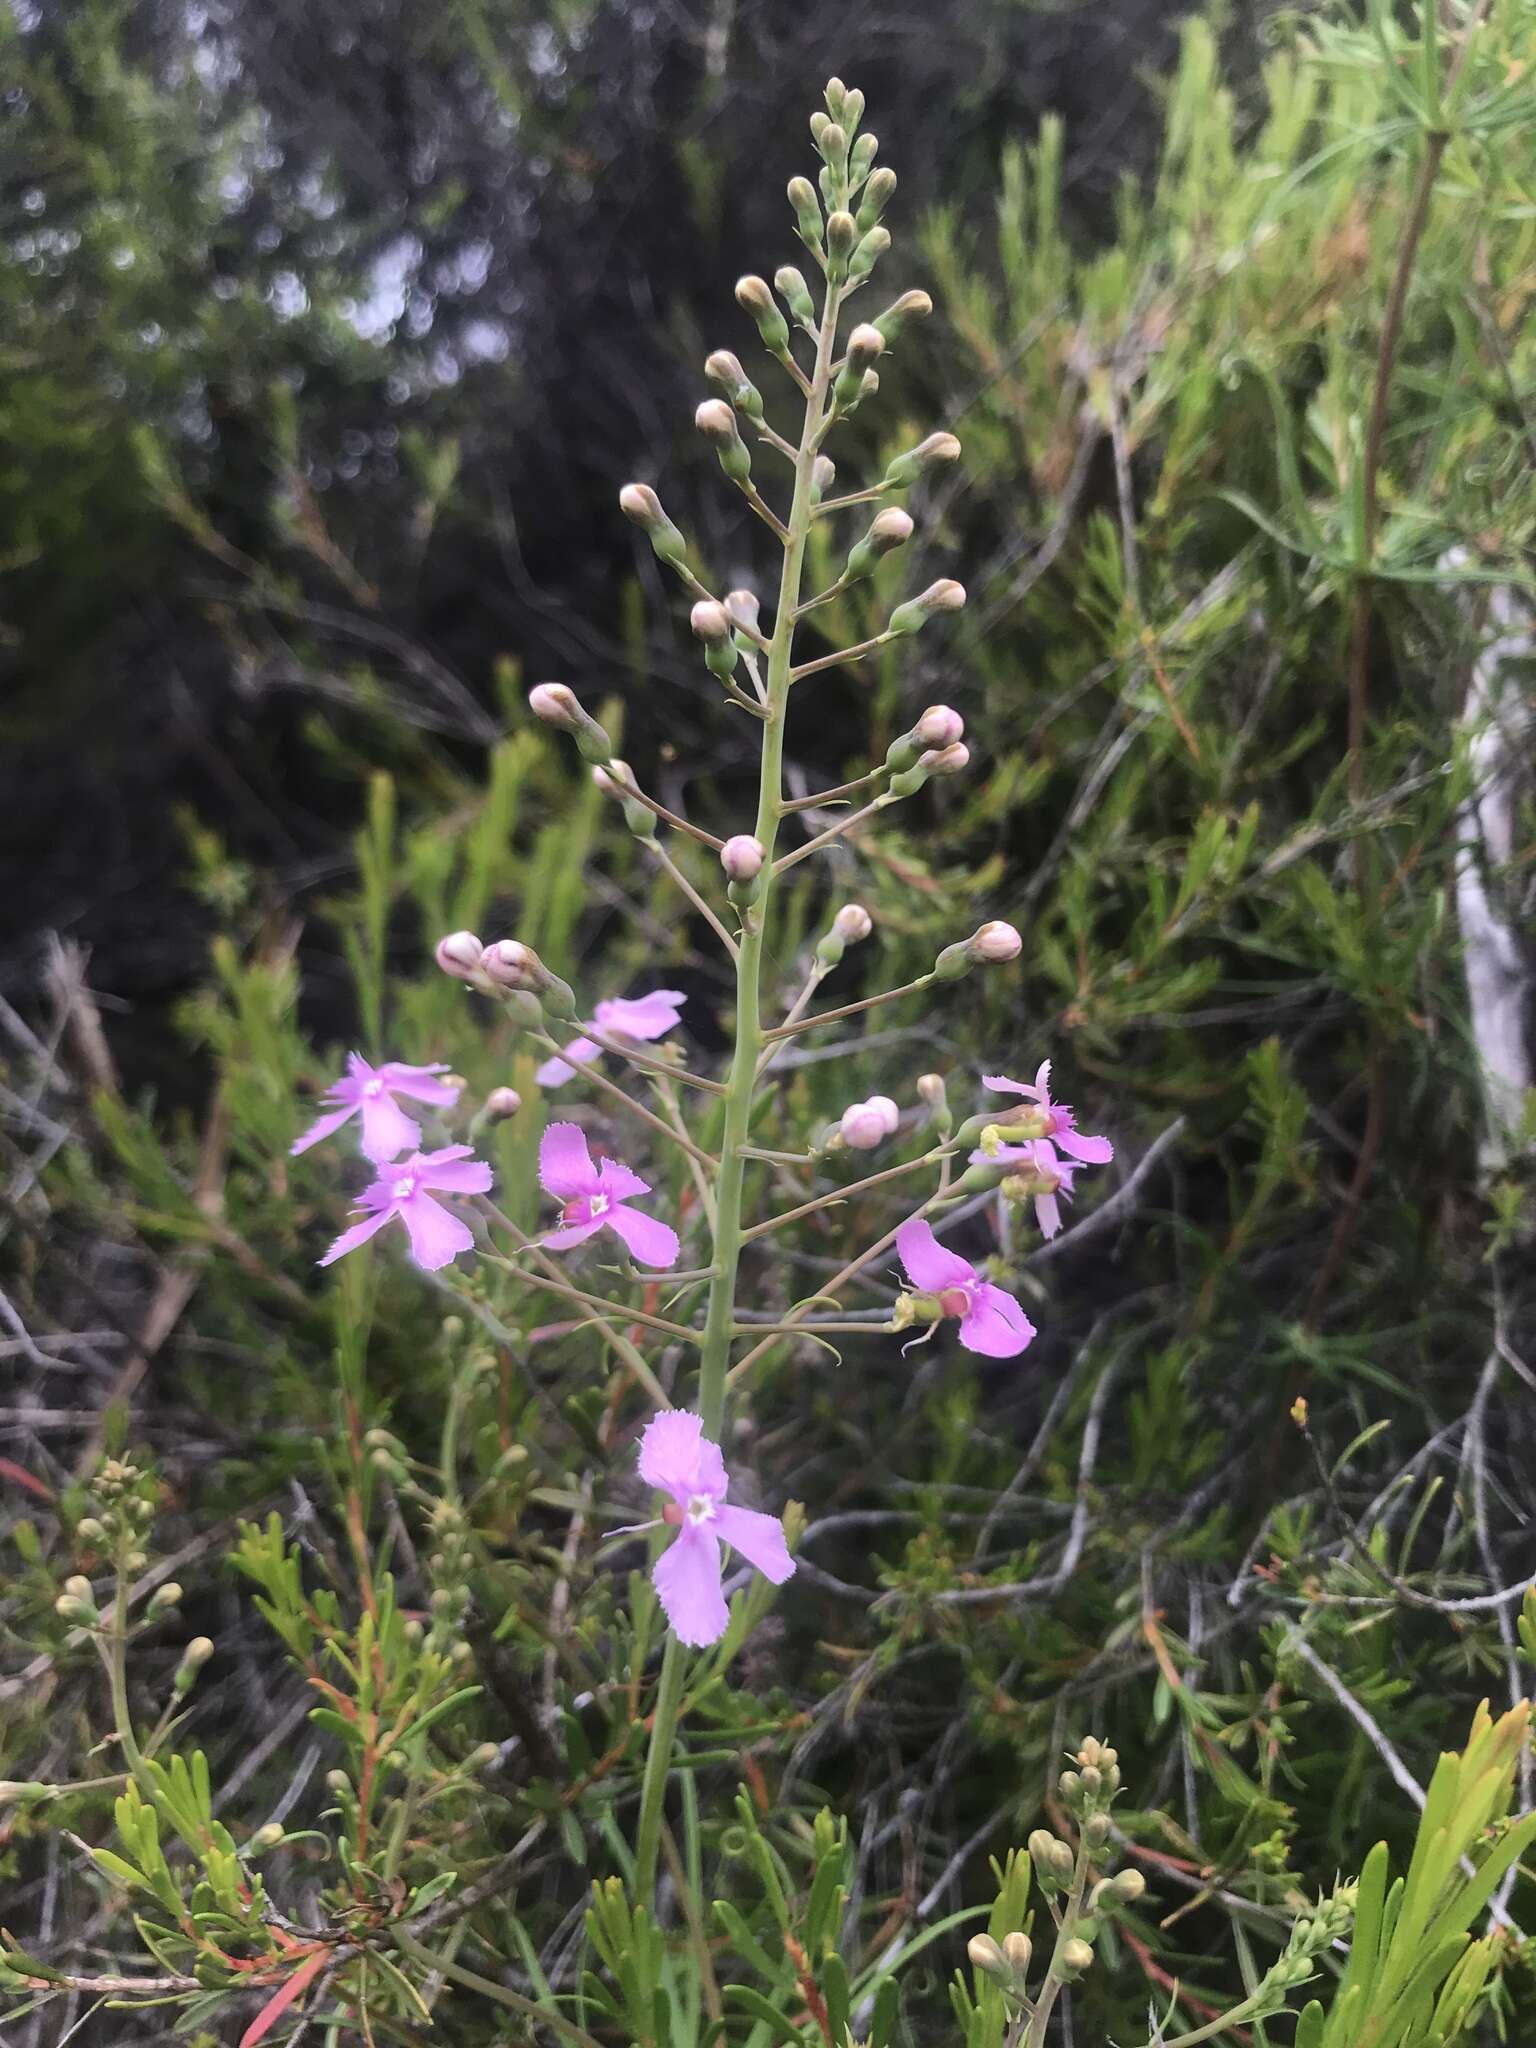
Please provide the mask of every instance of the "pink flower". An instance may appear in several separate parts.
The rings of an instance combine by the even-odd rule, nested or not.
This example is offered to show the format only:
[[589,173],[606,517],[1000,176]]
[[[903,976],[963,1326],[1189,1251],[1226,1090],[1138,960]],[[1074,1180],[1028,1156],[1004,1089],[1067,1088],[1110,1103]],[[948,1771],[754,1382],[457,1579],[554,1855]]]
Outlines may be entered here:
[[356,1206],[370,1213],[339,1236],[319,1263],[325,1267],[358,1247],[396,1216],[406,1225],[412,1259],[425,1270],[434,1271],[448,1264],[459,1252],[473,1248],[474,1237],[464,1223],[431,1198],[427,1190],[464,1194],[486,1192],[493,1182],[490,1166],[472,1158],[470,1146],[454,1145],[396,1162],[384,1175],[361,1192]]
[[562,1201],[562,1226],[539,1240],[547,1248],[563,1249],[579,1244],[603,1229],[613,1229],[639,1263],[656,1269],[675,1265],[680,1251],[679,1237],[668,1225],[629,1205],[628,1197],[650,1192],[649,1185],[620,1162],[604,1157],[594,1166],[583,1132],[574,1124],[559,1121],[546,1129],[540,1142],[539,1169],[542,1188]]
[[361,1111],[362,1151],[373,1163],[384,1163],[419,1145],[422,1133],[419,1125],[399,1109],[392,1097],[400,1095],[437,1106],[450,1106],[458,1100],[459,1087],[433,1077],[449,1071],[443,1062],[421,1067],[391,1061],[376,1069],[355,1052],[348,1055],[348,1073],[328,1089],[323,1100],[332,1105],[290,1148],[291,1155],[298,1155],[333,1133]]
[[959,1318],[959,1338],[965,1348],[990,1357],[1010,1357],[1021,1353],[1038,1334],[1013,1295],[981,1278],[974,1266],[938,1242],[928,1221],[914,1217],[901,1226],[896,1235],[896,1248],[911,1284],[920,1291],[915,1300],[916,1318]]
[[[1037,1219],[1043,1234],[1049,1240],[1058,1234],[1062,1223],[1057,1195],[1071,1200],[1076,1167],[1072,1162],[1059,1158],[1051,1141],[1043,1138],[1024,1142],[1017,1146],[999,1145],[990,1152],[983,1148],[970,1154],[970,1163],[1016,1162],[1024,1169],[1019,1175],[1021,1198],[1033,1199]],[[1004,1183],[1004,1194],[1012,1191],[1008,1183]]]
[[722,1589],[721,1543],[728,1544],[775,1585],[783,1583],[795,1572],[779,1518],[724,1503],[729,1484],[719,1446],[703,1437],[701,1417],[681,1410],[666,1410],[656,1415],[644,1431],[639,1448],[639,1471],[646,1483],[670,1496],[661,1519],[679,1533],[653,1567],[653,1579],[661,1604],[677,1637],[688,1646],[704,1647],[720,1640],[730,1617]]
[[1003,1076],[983,1075],[983,1084],[990,1089],[1027,1098],[1037,1105],[1036,1111],[1019,1118],[1022,1136],[1051,1139],[1075,1160],[1088,1164],[1107,1164],[1113,1157],[1113,1145],[1104,1137],[1078,1135],[1071,1106],[1052,1102],[1049,1092],[1051,1063],[1048,1059],[1039,1066],[1034,1084],[1019,1083]]
[[[678,1025],[678,1012],[686,997],[676,990],[658,990],[634,999],[616,998],[598,1002],[593,1015],[594,1026],[607,1037],[638,1043],[659,1040]],[[552,1088],[574,1077],[577,1066],[597,1058],[603,1049],[590,1038],[580,1037],[564,1048],[563,1056],[549,1059],[538,1068],[535,1077],[541,1087]]]

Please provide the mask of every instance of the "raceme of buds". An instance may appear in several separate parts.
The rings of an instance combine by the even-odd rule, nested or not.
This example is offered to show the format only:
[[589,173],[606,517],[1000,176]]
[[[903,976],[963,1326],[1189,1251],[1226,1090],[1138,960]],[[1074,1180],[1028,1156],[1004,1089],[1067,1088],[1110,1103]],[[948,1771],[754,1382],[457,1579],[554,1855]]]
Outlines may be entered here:
[[739,834],[727,840],[720,850],[720,862],[729,880],[737,885],[754,882],[761,873],[766,857],[762,844],[753,835]]
[[906,489],[917,483],[926,469],[957,460],[961,452],[961,445],[955,434],[942,431],[930,435],[915,448],[892,460],[882,480],[881,489]]
[[789,330],[766,282],[760,277],[749,274],[739,279],[734,290],[737,303],[754,319],[765,346],[772,355],[780,356],[788,350]]
[[967,602],[964,586],[953,579],[943,578],[937,580],[916,596],[896,608],[891,615],[886,630],[892,635],[905,636],[918,632],[935,613],[958,611]]
[[647,485],[632,483],[621,489],[619,501],[623,513],[646,534],[658,558],[672,567],[681,567],[686,563],[687,543],[682,533],[667,516],[654,489]]
[[710,440],[716,451],[722,470],[731,481],[744,485],[750,477],[751,463],[750,453],[741,438],[733,409],[721,399],[704,401],[696,410],[695,426]]
[[888,506],[877,514],[863,537],[850,551],[841,580],[845,582],[857,581],[870,575],[881,558],[910,539],[913,529],[913,521],[903,509]]
[[573,691],[563,684],[540,684],[529,693],[529,706],[540,719],[572,734],[582,758],[599,766],[612,758],[611,739],[601,724],[584,711]]
[[478,936],[468,930],[461,930],[446,936],[438,941],[435,951],[436,964],[445,973],[460,980],[478,983],[481,979],[480,963],[484,948]]
[[738,411],[754,421],[763,419],[764,406],[761,394],[748,378],[738,358],[729,350],[717,350],[707,357],[704,371],[711,381],[720,387],[729,403]]

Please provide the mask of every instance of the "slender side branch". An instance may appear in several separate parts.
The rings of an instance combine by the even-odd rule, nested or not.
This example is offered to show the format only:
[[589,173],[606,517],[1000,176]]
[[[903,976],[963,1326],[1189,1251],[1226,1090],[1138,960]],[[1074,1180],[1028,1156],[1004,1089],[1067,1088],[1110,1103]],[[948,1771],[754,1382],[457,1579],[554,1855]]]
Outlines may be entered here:
[[841,1020],[919,991],[931,984],[934,976],[930,973],[899,987],[833,1010],[770,1027],[763,1035],[768,1042],[780,1040],[820,1025]]

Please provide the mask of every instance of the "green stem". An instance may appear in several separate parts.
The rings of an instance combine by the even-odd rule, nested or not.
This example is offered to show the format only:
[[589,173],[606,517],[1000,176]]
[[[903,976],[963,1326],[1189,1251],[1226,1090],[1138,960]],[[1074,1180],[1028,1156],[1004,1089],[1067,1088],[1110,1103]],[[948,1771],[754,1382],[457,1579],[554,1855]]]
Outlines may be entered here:
[[1046,2040],[1050,2015],[1060,1991],[1069,1980],[1060,1965],[1060,1957],[1067,1942],[1075,1937],[1090,1867],[1087,1839],[1085,1832],[1080,1839],[1071,1888],[1064,1907],[1048,1972],[1040,1990],[1022,2048],[1042,2048]]
[[530,2020],[546,2025],[579,2048],[600,2048],[590,2034],[545,2005],[529,2000],[510,1988],[435,1953],[395,1924],[385,1929],[388,1938],[395,1948],[422,1967],[485,1996]]
[[[783,811],[782,762],[796,612],[812,511],[813,468],[824,421],[841,292],[828,286],[795,467],[778,602],[768,652],[758,808],[753,832],[765,851],[760,893],[744,914],[736,962],[736,1041],[726,1090],[711,1264],[715,1268],[702,1340],[698,1404],[705,1437],[720,1440],[728,1369],[735,1324],[737,1271],[743,1242],[742,1196],[752,1109],[763,1037],[760,1007],[760,975],[765,925],[772,891],[771,862]],[[666,1787],[683,1688],[683,1651],[675,1636],[669,1636],[664,1656],[643,1782],[636,1842],[636,1892],[646,1900],[654,1889]]]

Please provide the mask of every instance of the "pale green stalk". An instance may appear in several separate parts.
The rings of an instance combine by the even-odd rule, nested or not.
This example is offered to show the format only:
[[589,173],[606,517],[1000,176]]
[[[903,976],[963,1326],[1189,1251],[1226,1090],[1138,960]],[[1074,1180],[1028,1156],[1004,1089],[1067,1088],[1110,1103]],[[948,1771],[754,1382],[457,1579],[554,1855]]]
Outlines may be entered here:
[[[753,833],[766,855],[758,895],[744,913],[736,960],[736,1041],[726,1090],[711,1264],[715,1268],[702,1340],[698,1406],[706,1438],[720,1440],[730,1351],[735,1330],[737,1273],[743,1241],[742,1196],[753,1103],[764,1036],[760,1012],[760,975],[764,933],[773,884],[772,856],[783,812],[782,764],[795,624],[807,539],[813,515],[813,468],[825,422],[841,290],[828,283],[795,466],[793,492],[784,539],[784,556],[773,634],[768,645],[758,807]],[[664,1654],[643,1783],[636,1846],[636,1888],[643,1899],[654,1887],[666,1788],[683,1688],[685,1651],[670,1634]]]

